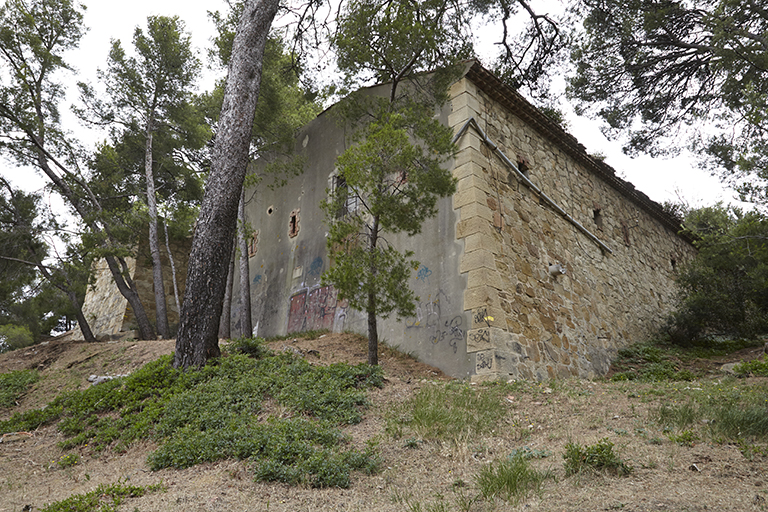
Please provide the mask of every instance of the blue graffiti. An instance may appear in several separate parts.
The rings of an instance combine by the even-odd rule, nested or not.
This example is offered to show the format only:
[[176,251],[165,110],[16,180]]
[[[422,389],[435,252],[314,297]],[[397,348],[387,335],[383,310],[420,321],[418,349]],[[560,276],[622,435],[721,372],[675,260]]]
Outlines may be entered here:
[[419,269],[417,273],[417,280],[423,281],[427,281],[432,272],[429,268],[423,265],[419,268]]
[[307,272],[307,276],[319,276],[322,272],[324,264],[322,257],[316,257],[312,262]]
[[262,279],[262,275],[260,274],[258,275],[256,275],[253,280],[253,284],[258,284],[260,283]]

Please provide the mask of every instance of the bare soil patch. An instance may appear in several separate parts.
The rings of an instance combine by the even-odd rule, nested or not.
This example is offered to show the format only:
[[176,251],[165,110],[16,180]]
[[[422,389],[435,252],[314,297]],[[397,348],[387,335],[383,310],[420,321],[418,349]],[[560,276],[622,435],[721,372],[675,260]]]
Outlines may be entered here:
[[[719,373],[715,365],[706,381],[655,383],[588,381],[573,380],[529,384],[504,399],[508,414],[500,428],[490,435],[451,443],[432,442],[406,443],[406,438],[394,439],[385,432],[387,411],[425,386],[434,386],[448,380],[440,371],[385,348],[380,357],[386,379],[384,387],[370,392],[371,406],[360,424],[346,428],[356,445],[363,447],[368,440],[376,442],[383,461],[382,471],[372,477],[354,473],[350,489],[315,489],[253,482],[247,462],[230,460],[179,470],[149,471],[145,457],[156,448],[150,441],[135,444],[122,454],[107,450],[96,456],[83,449],[78,465],[61,469],[56,462],[64,453],[56,445],[62,438],[55,427],[40,428],[30,440],[0,444],[0,511],[37,510],[48,503],[93,490],[99,485],[123,481],[137,486],[164,483],[168,491],[126,501],[120,511],[320,511],[357,510],[361,511],[458,510],[592,511],[605,510],[642,511],[765,510],[768,497],[768,459],[758,453],[748,460],[736,445],[699,441],[691,447],[673,443],[648,417],[662,403],[671,403],[700,388],[703,393],[709,385],[731,386],[762,382],[759,378],[735,381]],[[88,375],[125,374],[174,349],[174,341],[126,341],[91,344],[55,341],[0,356],[0,372],[30,368],[40,369],[42,378],[14,409],[0,411],[0,420],[18,411],[43,406],[60,391],[89,387]],[[461,500],[478,494],[474,477],[483,466],[506,456],[523,445],[550,455],[533,461],[535,467],[552,470],[557,480],[546,481],[542,495],[532,495],[518,505],[477,501],[462,508]],[[623,478],[593,474],[565,476],[562,455],[569,440],[589,445],[607,436],[621,457],[635,468],[631,475]],[[271,342],[271,349],[299,352],[315,365],[340,361],[365,362],[366,342],[351,334],[328,334],[315,340],[291,339]],[[748,351],[737,356],[752,359],[757,352]],[[733,362],[733,355],[722,362]]]

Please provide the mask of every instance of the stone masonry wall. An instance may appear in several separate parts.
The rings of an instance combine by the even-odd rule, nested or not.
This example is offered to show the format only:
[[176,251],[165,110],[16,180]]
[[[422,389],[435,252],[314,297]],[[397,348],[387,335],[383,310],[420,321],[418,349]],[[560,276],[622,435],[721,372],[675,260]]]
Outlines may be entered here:
[[[83,307],[83,313],[90,326],[95,337],[116,334],[122,330],[127,305],[127,300],[120,293],[115,284],[106,262],[104,259],[94,262],[92,269],[93,284],[88,287]],[[71,339],[82,340],[83,336],[80,327],[76,326],[72,332]],[[128,258],[127,262],[131,275],[135,274],[136,263],[133,258]]]
[[[138,264],[137,269],[133,278],[143,304],[151,323],[155,325],[156,317],[154,295],[154,286],[152,272],[152,262],[147,240],[142,238],[137,256]],[[163,269],[163,280],[169,326],[173,335],[177,331],[179,320],[179,310],[175,301],[171,267],[166,246],[161,240],[161,262]],[[187,272],[187,264],[191,247],[191,238],[181,241],[171,241],[170,246],[173,254],[177,283],[179,290],[179,300],[182,302]],[[123,330],[135,329],[135,317],[129,304],[127,306]]]
[[[448,122],[457,131],[471,116],[511,161],[524,160],[531,181],[614,252],[606,253],[524,184],[487,147],[472,128],[460,140],[454,174],[459,180],[453,206],[461,211],[456,237],[466,243],[460,271],[469,277],[463,305],[472,315],[472,328],[468,331],[467,350],[475,356],[475,380],[522,378],[544,379],[578,376],[591,378],[605,373],[618,349],[648,336],[671,306],[675,275],[674,267],[694,255],[694,249],[644,210],[543,137],[465,78],[452,87],[453,111]],[[552,277],[550,264],[561,264],[567,273]]]
[[[104,259],[94,263],[92,270],[94,284],[88,287],[83,307],[84,313],[95,336],[108,336],[135,329],[135,317],[129,304],[119,291]],[[151,259],[146,244],[146,240],[142,240],[137,259],[126,258],[131,276],[135,283],[142,301],[150,320],[154,325],[155,317],[154,290]],[[179,312],[175,302],[171,269],[166,247],[162,243],[161,256],[167,309],[171,330],[175,333],[179,320]],[[171,242],[179,289],[179,301],[183,299],[189,253],[191,246],[191,239]],[[82,332],[77,326],[72,332],[71,339],[82,339]]]

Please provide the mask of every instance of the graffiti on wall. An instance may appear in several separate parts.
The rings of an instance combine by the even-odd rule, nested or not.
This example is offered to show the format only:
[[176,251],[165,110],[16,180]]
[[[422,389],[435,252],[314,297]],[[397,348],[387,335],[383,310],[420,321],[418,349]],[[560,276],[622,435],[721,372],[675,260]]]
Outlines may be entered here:
[[[465,331],[462,326],[463,318],[460,314],[445,320],[442,315],[442,309],[449,310],[450,298],[443,290],[439,290],[435,296],[429,295],[427,300],[419,302],[416,306],[416,316],[406,320],[406,329],[424,329],[431,343],[435,344],[446,343],[452,348],[455,354],[458,350],[458,342],[464,340]],[[426,267],[421,267],[430,273]]]
[[331,285],[311,290],[305,290],[292,296],[290,300],[290,306],[287,332],[297,332],[311,330],[325,329],[332,330],[336,316],[337,300],[337,292]]
[[323,271],[324,263],[322,257],[316,257],[312,262],[307,271],[307,275],[311,277],[317,277],[321,275]]

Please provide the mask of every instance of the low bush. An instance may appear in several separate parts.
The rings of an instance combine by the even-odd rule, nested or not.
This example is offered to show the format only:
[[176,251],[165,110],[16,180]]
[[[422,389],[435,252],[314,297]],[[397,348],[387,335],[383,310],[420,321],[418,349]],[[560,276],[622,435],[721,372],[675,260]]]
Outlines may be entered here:
[[[172,356],[164,356],[130,375],[79,391],[62,394],[43,409],[15,415],[8,421],[0,423],[0,428],[11,430],[33,429],[41,424],[58,421],[58,428],[67,437],[60,445],[65,449],[86,445],[94,452],[111,447],[121,452],[136,439],[153,438],[161,446],[148,457],[151,468],[184,467],[225,458],[253,459],[256,478],[319,486],[348,486],[350,470],[373,471],[379,462],[372,449],[361,451],[350,449],[338,426],[360,422],[367,403],[366,389],[382,385],[382,368],[363,365],[334,364],[327,367],[313,366],[302,358],[286,353],[274,355],[263,347],[263,341],[238,341],[252,357],[234,354],[211,361],[203,369],[182,371],[171,367]],[[266,401],[279,409],[280,414],[263,410]]]
[[10,408],[15,406],[17,401],[22,395],[28,391],[29,387],[40,379],[39,373],[34,370],[19,370],[6,373],[0,374],[0,408]]
[[743,362],[734,367],[734,373],[742,375],[749,375],[749,374],[761,376],[768,376],[768,355],[761,358]]
[[583,446],[577,443],[569,442],[566,446],[566,451],[564,455],[566,474],[571,475],[579,473],[588,470],[603,472],[608,472],[620,476],[625,476],[630,474],[633,470],[633,468],[621,460],[617,454],[613,451],[614,445],[608,438],[603,438],[593,445]]
[[165,489],[162,485],[144,486],[132,486],[119,483],[109,485],[101,484],[93,491],[83,494],[76,494],[64,500],[49,504],[42,508],[40,512],[116,512],[119,506],[129,498],[137,498],[153,492],[159,492]]

